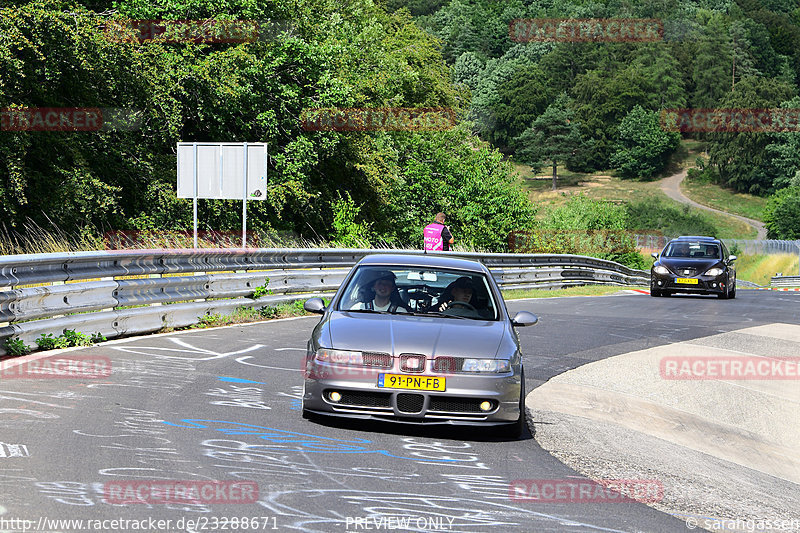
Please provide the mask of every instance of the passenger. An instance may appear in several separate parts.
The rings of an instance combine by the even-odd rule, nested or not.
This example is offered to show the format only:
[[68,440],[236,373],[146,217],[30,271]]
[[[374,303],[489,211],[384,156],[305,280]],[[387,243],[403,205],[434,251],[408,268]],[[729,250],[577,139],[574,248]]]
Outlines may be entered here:
[[678,243],[673,249],[671,257],[689,257],[690,253],[688,244],[684,243]]
[[409,312],[407,305],[403,302],[396,285],[396,277],[394,273],[387,270],[375,272],[370,282],[365,285],[368,289],[363,301],[356,303],[350,310],[364,310],[387,311],[392,313],[399,312]]

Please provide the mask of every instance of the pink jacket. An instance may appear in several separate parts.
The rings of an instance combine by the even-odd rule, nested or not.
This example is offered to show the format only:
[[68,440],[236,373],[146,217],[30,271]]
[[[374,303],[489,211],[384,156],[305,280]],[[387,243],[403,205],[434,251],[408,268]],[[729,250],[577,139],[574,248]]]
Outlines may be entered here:
[[431,223],[424,228],[424,249],[427,251],[443,251],[443,239],[441,235],[444,228],[444,225],[436,223]]

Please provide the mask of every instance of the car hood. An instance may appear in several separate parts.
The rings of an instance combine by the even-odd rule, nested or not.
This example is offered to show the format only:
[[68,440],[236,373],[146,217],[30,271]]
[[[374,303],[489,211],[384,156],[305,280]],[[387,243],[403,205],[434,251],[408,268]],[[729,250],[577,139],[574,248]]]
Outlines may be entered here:
[[332,312],[324,327],[321,338],[329,338],[334,349],[385,352],[394,356],[404,353],[417,353],[432,357],[439,356],[465,356],[495,358],[502,341],[507,334],[507,327],[505,321],[492,321],[431,317],[342,312]]
[[658,263],[674,271],[685,268],[696,269],[697,273],[702,273],[716,265],[720,264],[720,259],[701,259],[679,258],[660,258]]

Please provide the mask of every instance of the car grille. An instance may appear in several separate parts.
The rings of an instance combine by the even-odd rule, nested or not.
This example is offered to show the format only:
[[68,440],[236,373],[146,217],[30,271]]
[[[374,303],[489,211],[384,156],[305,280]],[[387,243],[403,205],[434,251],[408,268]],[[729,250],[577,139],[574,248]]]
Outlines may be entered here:
[[465,358],[457,357],[441,356],[443,357],[438,357],[434,360],[433,371],[438,372],[447,373],[460,372]]
[[399,393],[401,394],[397,394],[397,402],[398,410],[405,413],[418,413],[422,411],[424,402],[424,396],[420,394]]
[[425,364],[426,358],[424,355],[410,354],[401,354],[400,359],[400,371],[417,373],[425,371]]
[[681,268],[676,270],[679,275],[691,276],[695,276],[697,273],[697,269],[695,268]]
[[387,393],[379,393],[352,391],[341,392],[343,398],[335,405],[346,405],[368,407],[391,407],[391,395]]
[[363,364],[366,366],[381,367],[390,368],[392,365],[392,357],[389,353],[362,352]]
[[[471,398],[430,397],[429,411],[453,412],[464,413],[485,413],[479,407],[483,400]],[[492,402],[492,410],[496,407],[495,402]]]

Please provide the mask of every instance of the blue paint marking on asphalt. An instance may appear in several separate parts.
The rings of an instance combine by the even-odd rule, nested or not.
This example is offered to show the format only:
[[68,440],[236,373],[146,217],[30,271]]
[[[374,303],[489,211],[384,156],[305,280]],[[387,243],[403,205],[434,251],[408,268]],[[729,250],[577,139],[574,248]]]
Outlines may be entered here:
[[[209,429],[228,435],[252,435],[262,440],[275,444],[296,444],[295,449],[308,453],[378,454],[394,458],[425,462],[448,463],[458,462],[458,459],[424,459],[394,455],[386,450],[373,450],[361,445],[369,445],[371,441],[364,439],[344,440],[276,429],[267,427],[228,421],[195,419],[183,419],[178,423],[162,421],[165,425],[179,428],[198,429]],[[253,445],[254,449],[260,445]]]
[[266,383],[255,381],[240,378],[226,377],[218,377],[219,381],[235,383],[258,384],[266,385]]

